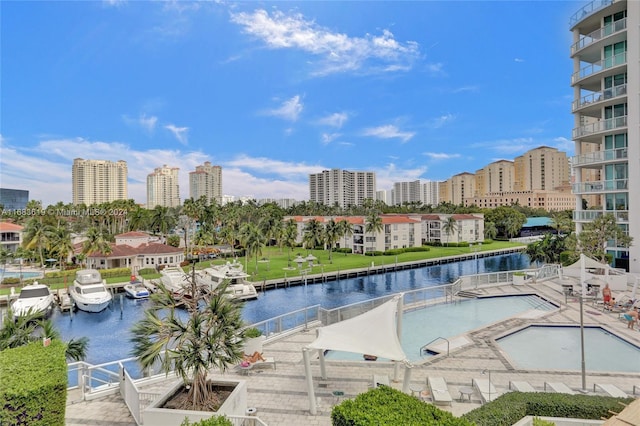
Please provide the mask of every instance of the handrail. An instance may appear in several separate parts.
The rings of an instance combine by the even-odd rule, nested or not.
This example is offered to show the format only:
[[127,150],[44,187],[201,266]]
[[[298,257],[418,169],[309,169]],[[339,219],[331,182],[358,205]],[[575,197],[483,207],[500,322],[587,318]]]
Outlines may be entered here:
[[447,356],[449,355],[450,347],[450,341],[446,338],[442,337],[438,337],[423,345],[420,349],[420,354],[418,355],[422,356],[424,349],[432,343],[436,341],[441,339],[446,341],[447,343]]

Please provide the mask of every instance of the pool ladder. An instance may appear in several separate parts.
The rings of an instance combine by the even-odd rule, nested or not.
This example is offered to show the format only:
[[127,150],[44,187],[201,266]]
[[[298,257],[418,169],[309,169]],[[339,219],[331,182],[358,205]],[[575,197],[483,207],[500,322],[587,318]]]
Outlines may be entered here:
[[425,344],[420,348],[420,352],[419,355],[422,356],[425,351],[427,351],[428,346],[436,341],[441,340],[445,340],[447,343],[447,356],[449,355],[450,345],[450,341],[447,339],[443,337],[438,337]]

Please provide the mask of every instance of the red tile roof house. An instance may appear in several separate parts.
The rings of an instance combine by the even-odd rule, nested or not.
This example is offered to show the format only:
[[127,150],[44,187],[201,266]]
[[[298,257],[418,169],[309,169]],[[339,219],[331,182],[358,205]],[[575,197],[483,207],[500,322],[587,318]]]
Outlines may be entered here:
[[0,249],[6,250],[13,253],[20,247],[22,243],[22,239],[23,231],[24,227],[10,222],[2,221],[4,222],[0,222]]
[[[101,269],[118,268],[130,268],[134,274],[141,269],[146,268],[152,268],[156,269],[160,266],[173,265],[178,265],[185,260],[185,254],[182,248],[171,246],[157,242],[157,238],[153,237],[148,234],[141,232],[129,232],[115,236],[116,242],[111,244],[112,252],[107,255],[97,252],[92,253],[87,256],[86,262],[87,268]],[[75,245],[75,254],[80,253],[82,249],[82,242]]]

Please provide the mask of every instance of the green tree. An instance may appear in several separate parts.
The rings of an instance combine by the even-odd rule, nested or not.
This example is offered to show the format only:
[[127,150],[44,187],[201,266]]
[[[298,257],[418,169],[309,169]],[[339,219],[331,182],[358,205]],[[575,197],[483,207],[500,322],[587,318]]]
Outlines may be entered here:
[[329,246],[329,259],[332,264],[332,254],[334,245],[341,235],[340,230],[338,223],[334,219],[330,219],[325,226],[325,240]]
[[153,231],[159,234],[164,238],[168,234],[169,230],[175,228],[176,220],[171,209],[165,206],[156,206],[151,212],[150,226]]
[[23,245],[27,250],[36,249],[40,260],[40,264],[44,266],[44,256],[43,254],[44,250],[48,248],[53,230],[51,226],[45,224],[41,216],[31,218],[27,223],[24,232],[24,240]]
[[294,219],[290,219],[285,222],[282,234],[282,240],[284,245],[289,248],[288,257],[288,267],[291,267],[291,252],[296,243],[297,235],[297,224]]
[[526,216],[514,208],[506,206],[501,206],[493,209],[487,209],[485,212],[485,222],[490,222],[494,223],[498,231],[498,235],[506,237],[516,235],[520,230],[526,221]]
[[[365,229],[365,233],[372,235],[371,239],[374,244],[374,247],[376,247],[375,240],[376,242],[376,235],[381,232],[384,228],[383,224],[382,219],[378,211],[374,210],[369,213],[366,217]],[[364,247],[363,254],[366,252],[367,246],[365,243]],[[370,199],[364,200],[366,201]]]
[[61,269],[63,268],[63,265],[70,253],[72,253],[74,248],[72,243],[70,231],[68,229],[65,222],[65,224],[57,227],[52,233],[50,239],[50,248],[52,255],[56,255]]
[[322,225],[314,218],[305,223],[303,230],[303,242],[306,249],[312,249],[317,247],[323,244]]
[[601,262],[607,262],[606,250],[607,244],[610,240],[616,247],[628,247],[632,241],[632,237],[628,236],[616,222],[615,216],[610,213],[598,217],[593,221],[585,224],[582,230],[577,237],[577,251],[595,259]]
[[245,248],[247,259],[255,255],[255,271],[258,272],[258,258],[262,253],[262,249],[266,243],[266,238],[259,228],[259,227],[250,222],[244,224],[241,231],[241,238],[243,245]]
[[[145,312],[145,317],[132,328],[133,354],[144,368],[160,365],[161,370],[168,374],[173,370],[180,377],[188,391],[188,404],[182,409],[207,410],[216,410],[220,403],[219,399],[215,401],[216,394],[211,392],[207,384],[209,371],[215,368],[223,372],[242,359],[243,331],[243,321],[241,317],[241,304],[225,295],[227,284],[224,283],[211,292],[200,292],[196,283],[194,275],[191,275],[190,284],[186,289],[189,297],[176,299],[173,293],[160,283],[158,292],[151,295],[151,305]],[[187,311],[187,316],[177,314],[184,304]]]
[[447,246],[448,244],[450,235],[455,233],[458,229],[458,223],[456,219],[455,219],[453,215],[452,215],[447,218],[442,226],[442,230],[445,234],[447,237]]
[[104,255],[108,255],[112,253],[112,248],[108,238],[103,231],[96,227],[93,227],[88,230],[86,235],[86,239],[83,243],[82,254],[89,255],[89,256],[94,253],[99,253]]
[[[353,228],[351,224],[348,220],[343,218],[343,219],[339,220],[338,223],[339,232],[342,237],[344,237],[345,245],[345,249],[347,246],[347,239],[352,236],[353,236]],[[345,251],[345,257],[347,253]]]
[[486,222],[485,220],[484,229],[484,236],[485,238],[494,239],[497,235],[498,231],[497,228],[493,222]]

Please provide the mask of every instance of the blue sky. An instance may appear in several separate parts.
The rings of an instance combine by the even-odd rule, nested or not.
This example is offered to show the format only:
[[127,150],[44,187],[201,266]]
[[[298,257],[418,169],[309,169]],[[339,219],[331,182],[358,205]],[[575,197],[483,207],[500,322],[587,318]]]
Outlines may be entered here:
[[188,173],[207,160],[223,167],[223,194],[239,196],[308,199],[308,174],[332,168],[376,171],[378,189],[390,189],[394,181],[443,180],[462,171],[473,172],[496,159],[511,159],[538,145],[553,146],[572,155],[570,104],[572,100],[569,17],[586,3],[563,1],[409,1],[217,2],[97,1],[0,2],[1,33],[0,186],[30,190],[30,197],[48,204],[71,201],[71,168],[74,158],[126,160],[129,168],[129,198],[146,203],[146,175],[164,164],[180,168],[181,199],[188,198]]

